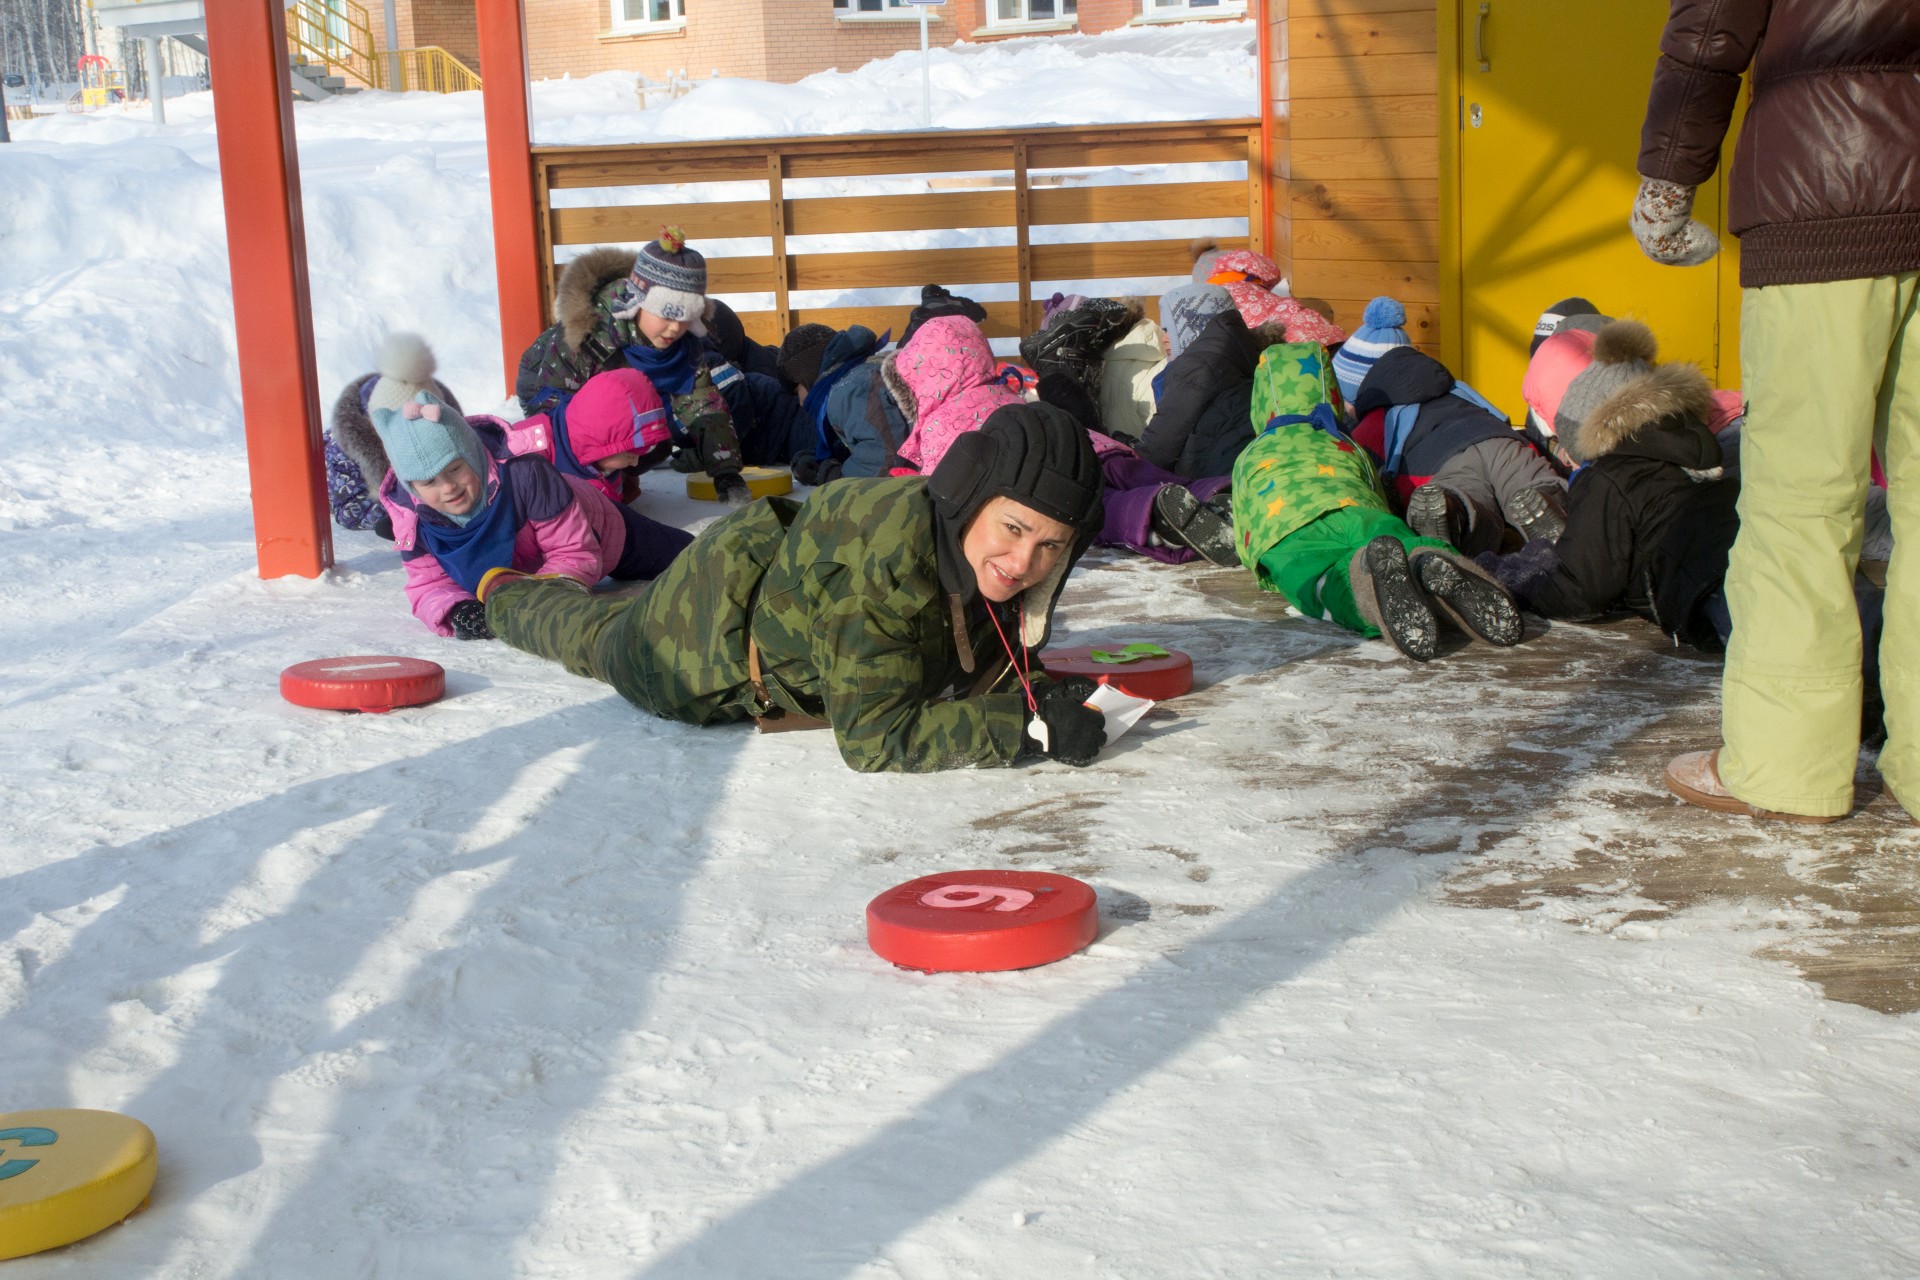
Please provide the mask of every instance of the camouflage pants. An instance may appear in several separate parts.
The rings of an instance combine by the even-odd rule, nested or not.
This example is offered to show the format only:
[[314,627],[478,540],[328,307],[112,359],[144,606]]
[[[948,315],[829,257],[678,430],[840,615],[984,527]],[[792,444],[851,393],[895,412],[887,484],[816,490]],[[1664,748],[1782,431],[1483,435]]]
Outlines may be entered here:
[[747,662],[748,618],[754,592],[779,547],[796,506],[782,499],[756,501],[708,527],[640,596],[593,596],[565,583],[537,580],[510,581],[488,594],[487,618],[497,637],[515,648],[559,662],[574,674],[607,682],[629,703],[663,717],[697,725],[734,721],[751,716],[753,701]]

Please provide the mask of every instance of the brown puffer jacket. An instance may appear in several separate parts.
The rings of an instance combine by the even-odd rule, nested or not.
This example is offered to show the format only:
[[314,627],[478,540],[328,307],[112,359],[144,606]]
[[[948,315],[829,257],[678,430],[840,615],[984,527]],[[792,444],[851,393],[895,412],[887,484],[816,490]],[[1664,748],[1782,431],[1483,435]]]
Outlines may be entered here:
[[1920,268],[1920,19],[1920,0],[1674,0],[1655,71],[1638,164],[1641,176],[1697,186],[1713,175],[1744,72],[1752,67],[1753,92],[1731,171],[1729,227],[1741,240],[1743,287],[1875,277]]

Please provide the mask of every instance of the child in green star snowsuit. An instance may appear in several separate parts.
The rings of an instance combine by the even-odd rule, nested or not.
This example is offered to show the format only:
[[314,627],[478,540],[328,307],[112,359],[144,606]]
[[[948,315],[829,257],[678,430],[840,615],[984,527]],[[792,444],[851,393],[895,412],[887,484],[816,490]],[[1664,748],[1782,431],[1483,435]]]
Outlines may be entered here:
[[1281,343],[1266,349],[1255,372],[1251,411],[1256,437],[1239,455],[1233,469],[1232,506],[1240,559],[1265,589],[1277,591],[1305,616],[1329,620],[1369,638],[1384,636],[1406,655],[1425,662],[1436,654],[1439,631],[1436,605],[1473,635],[1496,644],[1515,644],[1522,633],[1518,610],[1502,588],[1443,541],[1419,536],[1392,512],[1371,458],[1343,433],[1340,394],[1326,352],[1318,343]]

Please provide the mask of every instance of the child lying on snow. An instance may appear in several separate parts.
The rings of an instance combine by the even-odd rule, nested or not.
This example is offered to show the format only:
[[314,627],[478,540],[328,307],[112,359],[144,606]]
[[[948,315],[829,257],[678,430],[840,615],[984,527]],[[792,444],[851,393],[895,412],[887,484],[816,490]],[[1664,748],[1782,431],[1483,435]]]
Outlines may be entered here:
[[1169,360],[1159,376],[1154,412],[1134,443],[1141,459],[1188,479],[1227,474],[1254,432],[1249,420],[1254,371],[1264,348],[1285,338],[1278,327],[1253,332],[1235,309],[1231,293],[1220,286],[1190,283],[1169,291],[1160,298],[1160,313],[1168,342]]
[[806,389],[803,407],[816,432],[812,441],[798,450],[791,464],[797,481],[817,485],[839,477],[874,477],[888,475],[899,463],[899,448],[914,426],[893,382],[883,372],[927,322],[944,317],[961,317],[978,323],[987,320],[987,311],[971,298],[955,295],[936,284],[923,286],[920,303],[909,312],[907,324],[894,349],[886,349],[886,334],[876,337],[862,325],[837,333],[825,325],[802,325],[787,335],[779,356],[783,379]]
[[1557,537],[1566,515],[1565,483],[1549,461],[1489,403],[1430,356],[1407,344],[1402,305],[1384,295],[1369,302],[1365,322],[1332,361],[1357,421],[1352,435],[1383,467],[1390,497],[1404,506],[1406,523],[1423,536],[1444,540],[1468,555],[1500,549],[1509,527],[1520,533],[1519,541]]
[[1266,255],[1247,249],[1221,251],[1214,240],[1200,239],[1190,247],[1194,257],[1193,280],[1227,287],[1248,327],[1254,329],[1276,324],[1283,327],[1288,342],[1314,342],[1331,348],[1345,341],[1348,335],[1340,327],[1286,292],[1283,273],[1276,262]]
[[413,333],[393,333],[383,341],[376,358],[374,372],[355,377],[344,388],[334,404],[328,429],[323,436],[328,498],[334,520],[344,529],[370,530],[391,541],[392,527],[375,494],[388,469],[387,457],[369,415],[375,408],[396,408],[412,400],[417,392],[429,391],[458,411],[458,402],[448,388],[432,376],[436,367],[435,357],[423,338]]
[[943,316],[927,321],[881,370],[890,391],[913,426],[899,448],[898,474],[931,474],[957,437],[980,427],[996,409],[1024,402],[998,375],[998,366],[984,333],[974,321],[961,316]]
[[650,382],[632,369],[613,369],[594,375],[574,394],[555,400],[547,411],[507,427],[508,448],[514,455],[539,454],[563,474],[587,480],[614,502],[624,504],[637,498],[639,474],[664,460],[671,448],[668,411]]
[[687,246],[678,228],[669,228],[637,254],[617,249],[596,250],[570,261],[556,289],[556,324],[543,333],[522,357],[515,389],[525,410],[538,413],[596,373],[624,365],[643,373],[669,404],[674,442],[690,451],[713,479],[718,496],[730,505],[743,505],[751,496],[739,472],[749,463],[784,465],[807,440],[809,424],[802,419],[796,399],[773,377],[742,372],[705,339],[706,319],[715,306],[705,296],[707,276],[705,257]]
[[472,422],[430,393],[421,392],[400,409],[375,409],[372,418],[391,465],[379,491],[405,565],[407,593],[414,615],[435,632],[465,640],[493,638],[475,589],[489,569],[508,568],[545,575],[563,575],[590,586],[609,576],[619,580],[650,579],[663,571],[693,538],[686,532],[654,521],[610,500],[592,481],[561,474],[539,454],[514,455],[507,446],[505,422],[480,416]]
[[1315,343],[1286,343],[1266,349],[1255,372],[1252,413],[1259,433],[1235,463],[1232,481],[1233,524],[1241,561],[1265,589],[1279,591],[1305,616],[1330,620],[1367,637],[1384,635],[1403,655],[1425,662],[1437,654],[1439,626],[1435,605],[1470,634],[1495,645],[1515,645],[1523,632],[1518,611],[1505,589],[1442,541],[1417,535],[1390,511],[1373,462],[1339,429],[1339,393],[1324,349]]

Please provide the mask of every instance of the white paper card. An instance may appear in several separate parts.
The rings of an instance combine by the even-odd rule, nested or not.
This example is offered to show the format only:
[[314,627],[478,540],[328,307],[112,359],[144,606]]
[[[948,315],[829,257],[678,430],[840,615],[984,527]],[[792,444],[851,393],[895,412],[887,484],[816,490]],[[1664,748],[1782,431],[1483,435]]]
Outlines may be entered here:
[[1111,746],[1138,722],[1140,718],[1154,705],[1154,701],[1131,696],[1112,685],[1102,684],[1085,704],[1101,711],[1105,721],[1106,745]]

